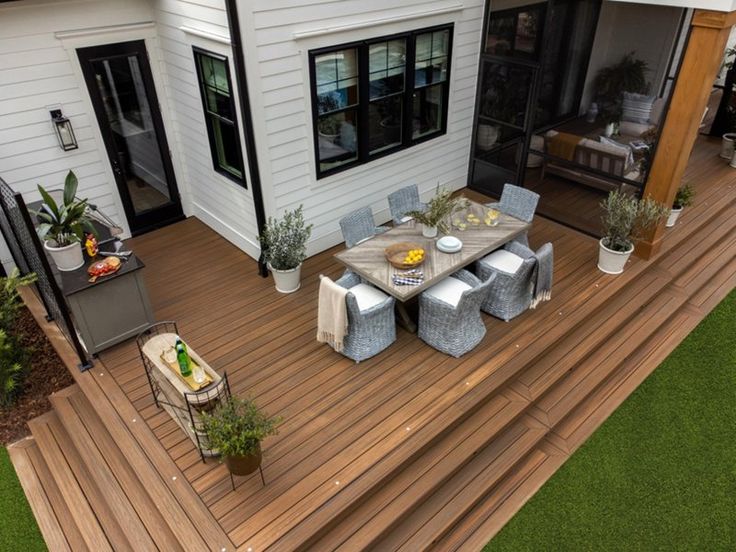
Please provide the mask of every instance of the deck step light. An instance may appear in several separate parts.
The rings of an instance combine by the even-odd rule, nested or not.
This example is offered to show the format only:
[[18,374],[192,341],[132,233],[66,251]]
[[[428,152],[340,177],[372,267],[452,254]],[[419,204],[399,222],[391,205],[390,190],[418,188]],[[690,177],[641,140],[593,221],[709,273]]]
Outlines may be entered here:
[[67,151],[79,148],[70,120],[63,115],[61,109],[55,109],[50,111],[51,118],[62,150]]

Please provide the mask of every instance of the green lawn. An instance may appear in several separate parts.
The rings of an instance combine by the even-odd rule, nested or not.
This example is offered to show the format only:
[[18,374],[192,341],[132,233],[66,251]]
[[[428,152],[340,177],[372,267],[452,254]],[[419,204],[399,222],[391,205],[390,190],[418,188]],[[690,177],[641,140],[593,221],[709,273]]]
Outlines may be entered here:
[[47,550],[42,536],[37,526],[35,519],[16,475],[14,468],[4,447],[0,447],[0,551],[17,551],[30,552]]
[[736,292],[732,292],[678,347],[542,488],[486,547],[487,551],[565,551],[569,550],[634,551],[676,550],[705,551],[736,550]]

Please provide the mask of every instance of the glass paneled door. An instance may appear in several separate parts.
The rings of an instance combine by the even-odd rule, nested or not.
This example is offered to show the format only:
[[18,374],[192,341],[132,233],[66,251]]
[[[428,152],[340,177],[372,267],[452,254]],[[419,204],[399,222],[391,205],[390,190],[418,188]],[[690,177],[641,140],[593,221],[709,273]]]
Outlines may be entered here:
[[183,214],[160,112],[144,40],[77,49],[80,62],[132,234],[138,234],[183,218]]
[[527,136],[533,117],[531,100],[536,79],[537,68],[533,65],[522,61],[513,61],[506,59],[485,58],[482,63],[478,96],[477,117],[472,164],[472,188],[488,195],[499,196],[505,183],[517,183],[521,181],[522,161],[526,156],[528,145]]

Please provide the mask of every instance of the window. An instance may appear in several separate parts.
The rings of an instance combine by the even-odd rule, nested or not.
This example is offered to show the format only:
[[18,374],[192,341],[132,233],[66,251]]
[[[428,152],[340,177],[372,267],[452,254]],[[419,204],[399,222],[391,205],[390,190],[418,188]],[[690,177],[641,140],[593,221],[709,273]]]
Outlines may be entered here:
[[243,174],[243,161],[237,124],[237,117],[234,104],[228,62],[226,57],[199,49],[194,47],[194,55],[212,157],[215,170],[245,187],[245,182]]
[[310,52],[310,65],[314,136],[318,179],[446,133],[452,26],[444,26]]

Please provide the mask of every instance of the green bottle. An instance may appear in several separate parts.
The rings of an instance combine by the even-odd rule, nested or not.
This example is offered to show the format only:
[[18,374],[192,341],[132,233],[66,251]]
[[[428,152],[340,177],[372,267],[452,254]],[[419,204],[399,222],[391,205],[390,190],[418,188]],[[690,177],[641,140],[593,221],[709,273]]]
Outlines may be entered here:
[[185,345],[181,339],[177,338],[175,346],[177,357],[177,361],[179,365],[181,375],[184,377],[188,377],[192,375],[191,365],[191,361]]

